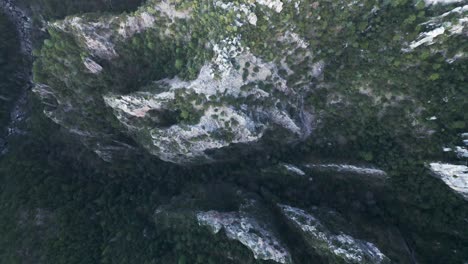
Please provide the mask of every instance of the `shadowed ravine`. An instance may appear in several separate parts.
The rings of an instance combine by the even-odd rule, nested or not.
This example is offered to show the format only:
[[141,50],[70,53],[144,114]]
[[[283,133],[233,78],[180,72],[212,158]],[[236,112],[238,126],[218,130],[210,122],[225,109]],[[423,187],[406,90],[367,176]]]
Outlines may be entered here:
[[25,11],[16,6],[13,0],[1,0],[0,4],[1,12],[5,14],[15,27],[20,46],[21,56],[22,56],[21,65],[17,70],[18,77],[24,84],[19,87],[14,87],[17,91],[10,93],[14,95],[9,99],[15,102],[11,105],[10,115],[10,119],[6,126],[0,128],[0,155],[5,154],[8,148],[8,138],[11,136],[20,134],[25,132],[19,128],[19,124],[26,118],[27,114],[26,110],[27,100],[27,95],[33,85],[32,78],[32,29],[32,21]]

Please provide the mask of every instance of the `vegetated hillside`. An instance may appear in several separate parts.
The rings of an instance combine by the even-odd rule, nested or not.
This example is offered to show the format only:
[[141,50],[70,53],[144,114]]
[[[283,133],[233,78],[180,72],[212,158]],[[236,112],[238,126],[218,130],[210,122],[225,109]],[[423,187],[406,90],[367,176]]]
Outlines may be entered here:
[[[463,5],[427,5],[422,1],[360,1],[149,1],[136,10],[109,9],[111,1],[73,1],[55,7],[70,11],[36,9],[35,17],[56,18],[77,14],[49,24],[47,38],[35,52],[35,96],[31,97],[31,117],[22,125],[27,134],[14,136],[9,144],[15,147],[0,160],[0,234],[0,258],[8,263],[140,263],[460,263],[468,259],[466,222],[468,206],[456,179],[466,179],[463,171],[445,178],[426,167],[429,162],[448,162],[464,167],[463,141],[466,130],[466,25]],[[80,14],[96,6],[105,8],[90,14]]]
[[[98,16],[94,14],[67,18],[49,26],[50,39],[46,39],[35,64],[36,91],[48,102],[47,115],[80,138],[85,145],[106,160],[142,149],[164,160],[180,163],[208,162],[235,157],[236,147],[248,143],[252,149],[263,150],[273,142],[288,146],[309,138],[313,149],[331,144],[333,148],[343,146],[351,156],[359,155],[367,161],[385,159],[376,150],[385,155],[400,155],[402,151],[434,154],[438,155],[441,144],[454,144],[465,127],[465,90],[464,36],[458,28],[463,27],[463,13],[452,7],[427,7],[407,2],[375,4],[371,2],[359,3],[337,2],[270,4],[191,2],[147,2],[132,14]],[[441,25],[446,34],[427,44],[427,25]],[[429,138],[431,131],[442,131]],[[343,10],[338,16],[332,10]]]

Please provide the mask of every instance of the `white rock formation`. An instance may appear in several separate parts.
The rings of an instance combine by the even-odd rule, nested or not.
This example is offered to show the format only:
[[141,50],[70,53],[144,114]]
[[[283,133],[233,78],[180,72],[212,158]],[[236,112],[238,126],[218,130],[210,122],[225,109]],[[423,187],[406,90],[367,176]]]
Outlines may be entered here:
[[[458,157],[461,158],[468,158],[468,151],[466,147],[458,146],[456,146],[456,148],[455,152],[456,152]],[[465,145],[467,144],[465,140]]]
[[[191,9],[181,10],[177,10],[175,6],[175,1],[164,0],[162,1],[153,1],[148,1],[147,6],[138,10],[135,14],[126,16],[122,19],[119,25],[119,34],[125,38],[128,38],[149,28],[153,27],[155,23],[159,16],[163,16],[171,20],[171,23],[175,23],[177,19],[186,19],[190,18],[191,13]],[[152,10],[151,14],[148,10]]]
[[125,38],[131,37],[133,35],[137,33],[139,33],[146,29],[150,27],[154,24],[156,18],[152,15],[147,12],[142,12],[140,15],[136,16],[128,16],[120,22],[119,34]]
[[[118,57],[114,45],[115,39],[114,28],[118,28],[118,34],[124,39],[129,38],[136,34],[154,26],[156,20],[158,15],[167,17],[173,21],[177,18],[182,19],[186,19],[190,17],[190,10],[178,10],[174,7],[175,2],[166,0],[162,1],[158,1],[152,0],[133,14],[118,17],[112,16],[104,16],[95,21],[91,21],[80,17],[68,17],[64,20],[52,23],[48,26],[57,28],[62,31],[71,33],[76,37],[82,40],[88,50],[94,55],[103,59],[111,60]],[[159,11],[157,15],[147,11],[148,8],[154,12]]]
[[67,17],[65,20],[53,23],[48,26],[54,27],[64,32],[72,33],[77,38],[81,40],[80,42],[85,44],[88,51],[95,56],[104,59],[111,59],[119,57],[114,48],[114,44],[110,40],[111,34],[112,36],[111,25],[118,19],[115,17],[107,17],[99,21],[95,21],[91,22],[80,17]]
[[374,168],[357,166],[353,165],[343,164],[307,164],[306,167],[309,168],[313,169],[329,171],[333,171],[345,173],[354,173],[364,175],[380,177],[385,178],[387,175],[385,171],[378,169]]
[[439,36],[445,33],[445,29],[444,27],[440,27],[431,31],[422,33],[421,34],[418,41],[415,41],[410,44],[410,48],[413,49],[414,49],[424,44],[426,45],[430,45],[434,43],[434,39]]
[[427,6],[432,5],[438,5],[436,4],[445,5],[450,4],[463,2],[465,0],[424,0]]
[[256,2],[262,5],[264,5],[272,9],[276,12],[279,13],[282,11],[283,7],[283,2],[280,0],[256,0]]
[[284,164],[283,166],[289,171],[301,176],[303,176],[307,174],[302,170],[296,166],[291,164]]
[[462,133],[461,136],[463,143],[464,146],[457,146],[455,147],[455,151],[460,159],[464,159],[468,158],[468,150],[466,146],[468,146],[468,133]]
[[303,237],[309,246],[318,254],[325,257],[336,260],[337,257],[345,263],[385,263],[388,259],[374,244],[354,238],[343,233],[334,234],[329,230],[316,218],[312,215],[301,209],[279,204],[278,206],[285,217],[302,233]]
[[176,9],[175,4],[177,1],[164,0],[160,1],[156,1],[152,0],[153,1],[149,2],[150,6],[156,10],[160,12],[165,16],[169,18],[174,22],[177,19],[185,19],[190,18],[191,14],[191,9],[180,10]]
[[[467,15],[468,9],[468,5],[464,5],[455,8],[438,16],[432,18],[428,21],[422,24],[434,29],[421,33],[418,37],[418,39],[410,43],[409,46],[410,50],[417,48],[424,45],[428,46],[445,40],[443,40],[442,36],[446,36],[461,35],[468,36],[467,30],[468,24],[468,19]],[[446,19],[449,15],[457,17],[459,19],[452,19],[448,20]],[[434,3],[443,1],[431,1]]]
[[266,229],[255,219],[241,213],[233,212],[227,212],[225,213],[213,211],[206,212],[201,212],[197,214],[197,217],[199,225],[211,227],[212,232],[216,234],[223,228],[228,238],[239,241],[253,252],[255,259],[270,260],[280,263],[291,263],[291,258],[289,253],[283,245],[278,240],[272,232]]
[[[138,92],[126,95],[117,95],[111,94],[104,96],[105,103],[113,108],[119,121],[132,131],[136,130],[152,140],[152,145],[144,145],[150,152],[164,160],[181,163],[204,160],[211,161],[210,157],[206,155],[205,151],[223,148],[235,143],[254,143],[260,140],[267,129],[274,125],[284,128],[297,138],[306,137],[310,132],[310,128],[273,103],[279,101],[271,93],[260,88],[258,83],[276,79],[273,87],[278,91],[292,98],[298,97],[297,93],[286,85],[286,81],[280,77],[274,64],[264,62],[247,51],[243,51],[237,39],[223,40],[222,44],[214,46],[215,56],[211,64],[205,65],[201,70],[197,79],[189,82],[182,81],[178,78],[163,80],[155,83],[161,87],[165,87],[165,92],[159,93]],[[145,118],[148,111],[176,110],[171,105],[176,99],[175,93],[186,91],[176,100],[184,100],[184,104],[192,106],[194,112],[199,112],[202,117],[193,124],[178,123],[164,129],[156,125],[143,127],[140,123],[137,127],[134,117]],[[244,79],[241,69],[236,69],[231,62],[234,58],[239,65],[250,64],[250,68],[258,67],[258,72]],[[239,106],[222,99],[228,96],[239,102]],[[194,101],[194,97],[200,98],[205,102],[203,106],[197,105]],[[253,98],[257,101],[248,105],[243,102],[248,97]],[[219,73],[213,74],[213,68],[217,69]],[[209,106],[217,101],[217,107]],[[250,84],[250,88],[242,89]]]
[[446,185],[457,193],[461,195],[464,199],[468,200],[468,167],[464,165],[457,165],[441,163],[430,163],[429,166],[434,175],[441,179]]
[[89,58],[85,58],[83,62],[85,66],[89,71],[90,72],[94,74],[98,74],[99,73],[103,70],[102,66],[97,63],[93,60]]
[[241,4],[233,2],[226,3],[221,1],[217,1],[216,3],[215,1],[215,6],[219,7],[225,10],[232,11],[238,14],[237,16],[236,23],[239,27],[244,25],[244,21],[247,20],[249,24],[253,25],[255,26],[257,22],[258,19],[254,11],[254,9],[255,5],[251,4],[252,5],[242,4]]
[[[304,104],[304,99],[311,86],[310,78],[322,76],[324,61],[314,62],[307,40],[294,31],[294,26],[277,39],[291,47],[277,56],[284,56],[280,66],[290,74],[295,74],[291,69],[296,64],[307,65],[310,69],[307,74],[295,78],[295,83],[287,83],[287,77],[283,76],[275,61],[268,61],[254,55],[248,45],[255,43],[243,40],[243,32],[237,28],[244,25],[254,27],[260,18],[268,21],[268,15],[283,10],[283,2],[279,0],[263,0],[244,2],[215,1],[212,5],[200,7],[188,7],[184,10],[179,9],[177,0],[150,0],[133,14],[95,16],[89,15],[67,18],[49,25],[57,30],[71,34],[87,56],[82,60],[87,71],[96,75],[103,72],[103,67],[96,62],[102,60],[124,60],[128,55],[116,50],[120,43],[128,42],[128,38],[152,28],[166,41],[173,41],[175,45],[183,45],[192,40],[190,33],[183,36],[175,34],[174,30],[180,31],[200,30],[198,23],[190,24],[190,19],[205,12],[221,13],[226,11],[226,16],[210,18],[222,22],[227,29],[221,32],[211,31],[209,39],[198,39],[200,52],[196,57],[203,57],[213,54],[213,58],[205,60],[196,80],[185,81],[176,76],[170,79],[154,80],[149,91],[146,86],[140,91],[126,94],[108,92],[102,96],[107,106],[111,107],[126,133],[151,153],[167,161],[186,164],[195,162],[200,163],[221,159],[217,150],[239,144],[257,144],[270,131],[286,132],[283,138],[286,144],[300,141],[311,134],[315,120],[311,109]],[[82,115],[86,104],[92,99],[97,105],[101,98],[77,98],[87,102],[70,102],[61,98],[56,98],[70,106],[60,105],[49,112],[51,119],[65,127],[83,131],[91,127],[100,127],[96,123],[75,127],[58,114],[69,110]],[[187,23],[175,23],[179,19],[184,19]]]
[[468,146],[468,139],[464,139],[468,137],[468,133],[463,133],[460,135],[463,143],[463,146],[455,146],[454,148],[444,147],[443,146],[443,151],[446,152],[452,152],[456,153],[457,157],[460,159],[464,159],[468,158],[468,150],[466,146]]

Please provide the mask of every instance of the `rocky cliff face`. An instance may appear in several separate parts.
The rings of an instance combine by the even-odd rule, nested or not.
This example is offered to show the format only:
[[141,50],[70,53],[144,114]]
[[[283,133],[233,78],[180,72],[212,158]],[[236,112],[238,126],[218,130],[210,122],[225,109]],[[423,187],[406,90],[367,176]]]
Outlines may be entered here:
[[[81,52],[89,55],[83,58],[81,69],[92,75],[91,79],[105,78],[107,65],[119,62],[127,54],[121,54],[119,46],[134,36],[153,31],[171,45],[187,45],[194,42],[196,34],[207,34],[205,39],[195,39],[202,48],[196,52],[207,59],[199,63],[198,74],[189,79],[178,76],[163,78],[129,93],[123,93],[110,90],[101,92],[101,97],[69,98],[61,92],[64,88],[51,85],[36,87],[37,94],[53,95],[57,101],[56,108],[46,113],[56,122],[70,129],[95,138],[103,132],[95,130],[95,125],[85,125],[65,120],[70,116],[70,112],[83,113],[81,103],[98,104],[103,101],[111,108],[123,131],[145,149],[164,160],[182,164],[216,161],[222,152],[217,151],[239,144],[261,145],[262,139],[268,134],[281,135],[283,144],[297,142],[311,135],[314,124],[313,109],[304,105],[304,98],[313,86],[307,79],[320,77],[325,66],[323,62],[314,59],[306,41],[291,29],[278,37],[278,45],[288,45],[288,50],[279,50],[275,60],[262,58],[250,49],[252,35],[269,27],[276,28],[275,24],[267,19],[263,21],[262,29],[257,26],[257,14],[265,18],[273,14],[279,14],[283,7],[283,3],[263,1],[239,4],[216,2],[198,6],[194,4],[182,6],[170,1],[150,1],[135,13],[130,15],[95,18],[89,17],[72,17],[50,25],[52,30],[71,36]],[[296,75],[292,68],[299,66],[311,69],[310,73],[292,81],[290,77]],[[182,60],[169,57],[169,63],[178,70],[190,67]],[[200,28],[201,19],[209,19],[214,28]],[[94,141],[83,139],[98,153],[103,153]],[[217,12],[207,18],[200,14]],[[176,36],[174,32],[187,32]],[[67,111],[67,118],[61,115]],[[109,159],[112,154],[105,154]],[[144,49],[150,49],[148,44]]]
[[[390,263],[389,255],[393,257],[399,256],[391,260],[410,264],[410,258],[405,246],[404,241],[398,231],[379,217],[365,223],[354,222],[355,218],[349,215],[345,216],[334,210],[325,206],[304,209],[284,204],[274,204],[274,201],[285,199],[281,195],[272,199],[269,195],[260,196],[233,185],[220,184],[213,186],[193,186],[185,191],[180,195],[172,198],[169,203],[158,207],[155,214],[155,222],[159,229],[170,229],[175,227],[178,232],[196,232],[213,237],[209,240],[220,239],[228,243],[239,245],[239,249],[246,252],[250,260],[244,259],[245,263],[264,263],[259,261],[270,261],[266,263],[302,263],[306,260],[312,259],[320,263]],[[325,184],[316,179],[312,182],[308,180],[317,173],[311,173],[295,174],[300,169],[289,163],[285,171],[291,182],[290,188],[296,188],[294,182],[298,181],[301,186],[316,186],[322,190]],[[279,178],[282,173],[278,168],[272,168],[274,172],[266,171],[257,176]],[[209,206],[218,195],[222,195],[224,200],[216,203],[225,205],[231,201],[236,201],[229,206]],[[354,179],[348,182],[347,186],[362,186],[358,179]],[[215,245],[213,250],[218,252],[222,245]],[[229,256],[233,252],[222,252],[222,256]],[[377,207],[373,201],[370,207]],[[287,169],[293,167],[297,169],[293,171]],[[364,193],[371,190],[358,190]],[[257,261],[251,262],[252,258]]]
[[430,168],[433,173],[438,177],[449,187],[459,194],[465,199],[468,199],[468,167],[463,165],[458,165],[438,163],[430,163]]
[[[353,108],[354,101],[342,84],[323,82],[325,69],[336,53],[340,54],[349,49],[348,40],[337,33],[341,31],[350,38],[338,18],[329,18],[332,25],[322,23],[321,13],[326,14],[318,2],[298,1],[243,1],[237,2],[209,1],[149,1],[132,14],[116,15],[85,15],[65,18],[48,26],[53,38],[45,43],[44,56],[38,76],[43,76],[47,85],[38,85],[36,91],[41,95],[53,95],[56,101],[46,112],[51,119],[67,128],[104,159],[111,160],[113,156],[119,156],[118,150],[125,152],[142,149],[164,160],[180,164],[206,163],[235,157],[233,150],[238,147],[261,148],[266,141],[273,140],[282,145],[294,144],[308,138],[328,114],[327,107]],[[397,48],[408,53],[429,49],[436,53],[444,53],[448,64],[465,56],[455,50],[447,50],[443,34],[450,37],[466,36],[466,6],[458,6],[421,24],[429,30],[414,38],[395,38]],[[384,116],[388,110],[412,101],[414,110],[407,116],[416,133],[427,133],[427,127],[420,122],[425,102],[416,100],[407,90],[380,92],[374,79],[364,80],[357,75],[348,83],[362,95],[371,98],[375,106],[384,101],[379,115]],[[342,1],[332,8],[347,7],[341,18],[351,19],[362,15],[370,19],[378,15],[379,8],[386,8],[385,3],[378,7],[369,3],[358,5],[352,2]],[[327,99],[315,105],[304,101],[325,90],[328,95]],[[319,48],[321,39],[336,45],[336,49]],[[64,57],[55,57],[54,53],[69,50]],[[360,29],[365,35],[372,27]],[[405,23],[412,23],[416,18],[409,17]],[[335,28],[321,33],[322,27]],[[322,104],[320,112],[315,108]],[[438,3],[429,2],[431,7]],[[54,67],[45,65],[56,63]],[[413,67],[409,61],[407,67]]]
[[288,251],[276,237],[271,232],[260,225],[256,219],[249,216],[244,213],[230,212],[225,213],[213,211],[206,212],[201,212],[197,214],[197,219],[200,225],[210,227],[215,234],[224,229],[228,238],[230,239],[237,240],[251,250],[255,259],[267,260],[271,260],[277,263],[291,263],[291,257]]
[[[29,170],[33,188],[40,180],[42,193],[31,187],[32,195],[55,205],[56,198],[48,192],[49,184],[64,197],[64,205],[29,214],[37,226],[53,225],[60,221],[61,208],[73,216],[85,206],[85,218],[96,228],[75,240],[96,251],[89,257],[118,263],[130,240],[137,250],[148,251],[148,257],[139,251],[129,252],[125,259],[168,263],[240,263],[376,263],[459,262],[467,257],[463,247],[468,236],[465,230],[467,188],[466,147],[466,88],[466,6],[463,1],[454,1],[254,0],[225,1],[219,0],[149,0],[135,12],[74,15],[48,24],[49,35],[36,55],[34,92],[42,101],[45,115],[110,164],[99,162],[83,169],[84,163],[95,158],[79,148],[76,164],[67,163],[76,156],[58,146],[46,146],[57,135],[70,146],[76,143],[59,132],[30,151],[35,159],[43,153],[45,166]],[[193,165],[238,159],[238,162],[195,166],[174,166],[142,155],[148,153],[170,163]],[[66,240],[75,234],[64,230],[66,255],[73,255],[74,248]],[[2,164],[25,164],[18,154]],[[49,162],[58,169],[49,177]],[[24,196],[21,188],[5,188],[19,193],[18,197]],[[72,176],[62,177],[70,168],[74,168]],[[245,153],[261,153],[262,159]],[[44,172],[40,179],[34,174],[38,171]],[[87,245],[90,237],[97,240]]]
[[389,259],[372,243],[356,239],[339,231],[335,234],[323,225],[317,218],[301,209],[279,204],[280,209],[290,224],[301,233],[306,243],[320,255],[328,259],[330,263],[390,263]]
[[[446,62],[452,63],[456,60],[462,59],[466,57],[466,52],[460,51],[455,51],[450,49],[446,50],[447,42],[459,36],[468,36],[467,28],[468,22],[467,14],[468,12],[468,5],[459,4],[459,5],[450,10],[449,10],[422,23],[422,26],[426,27],[427,31],[420,33],[416,40],[409,43],[409,48],[402,49],[405,51],[410,51],[416,49],[421,46],[432,46],[432,52],[438,52],[443,53],[446,58]],[[428,2],[428,4],[439,4],[439,2]],[[442,1],[444,4],[450,4],[451,2]]]

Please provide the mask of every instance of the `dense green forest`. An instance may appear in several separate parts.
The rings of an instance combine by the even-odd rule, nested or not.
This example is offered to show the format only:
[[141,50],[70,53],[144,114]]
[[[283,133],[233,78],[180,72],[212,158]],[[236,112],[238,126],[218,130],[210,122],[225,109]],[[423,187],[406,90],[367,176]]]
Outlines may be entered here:
[[[34,93],[28,93],[27,119],[19,125],[27,134],[10,136],[8,153],[0,157],[0,263],[81,263],[169,263],[271,263],[256,259],[241,243],[227,238],[224,233],[212,234],[207,228],[198,225],[191,210],[236,211],[240,204],[236,199],[238,192],[247,193],[264,202],[273,213],[279,234],[290,244],[294,263],[312,263],[311,259],[326,262],[303,248],[303,241],[294,237],[273,208],[276,203],[290,203],[302,208],[331,208],[344,217],[351,233],[362,234],[387,247],[393,263],[462,263],[468,259],[467,202],[429,175],[426,165],[427,160],[458,161],[456,154],[441,152],[441,145],[454,146],[460,143],[460,134],[466,131],[467,114],[466,59],[445,64],[445,54],[423,49],[403,55],[398,46],[388,45],[401,41],[391,26],[403,24],[408,33],[401,38],[413,39],[421,29],[419,25],[428,14],[419,6],[403,0],[384,7],[379,16],[371,17],[361,14],[348,23],[343,34],[330,30],[340,25],[352,15],[344,12],[339,16],[333,15],[334,1],[325,1],[320,7],[324,12],[313,41],[319,57],[333,57],[323,77],[338,92],[346,95],[352,107],[325,104],[329,95],[326,89],[315,89],[304,101],[314,106],[324,121],[305,142],[295,145],[278,144],[274,137],[268,143],[268,148],[243,154],[242,159],[220,164],[185,167],[164,162],[146,152],[137,151],[113,164],[103,161],[64,127],[56,124],[43,114],[44,105]],[[131,92],[143,86],[149,91],[153,80],[177,75],[188,80],[195,78],[203,62],[213,54],[204,50],[201,39],[209,38],[210,32],[204,23],[212,25],[218,18],[212,14],[204,14],[204,21],[193,25],[199,35],[188,43],[171,43],[159,38],[159,32],[150,30],[137,34],[129,41],[117,47],[122,57],[120,61],[102,62],[106,74],[97,78],[83,71],[82,58],[86,57],[74,39],[62,32],[52,30],[37,35],[35,41],[34,81],[62,87],[64,98],[71,92],[77,98],[86,98],[112,87],[112,91]],[[19,42],[12,24],[4,16],[0,17],[0,127],[5,128],[19,88],[27,81],[21,73],[25,63],[19,52]],[[20,0],[19,5],[28,8],[39,28],[44,20],[60,19],[68,15],[92,12],[112,13],[133,12],[142,1],[92,0],[44,0],[38,1]],[[309,173],[307,177],[297,177],[278,167],[285,163],[306,163],[318,160],[374,165],[388,172],[389,178],[383,187],[351,177],[338,177],[332,173]],[[424,117],[437,116],[437,121],[423,120],[426,126],[437,132],[430,138],[411,133],[415,103],[408,99],[380,114],[381,104],[355,91],[364,80],[374,87],[381,87],[380,93],[406,94],[424,105]],[[253,50],[265,58],[276,55],[273,34],[264,28],[261,33],[248,35]],[[119,128],[117,121],[104,115],[110,110],[90,104],[83,107],[90,116],[98,111],[104,118],[90,124],[104,127],[113,133]],[[189,124],[201,118],[191,108],[174,105],[180,111],[174,119]],[[402,234],[405,251],[394,247],[385,237],[387,231]],[[466,50],[467,42],[460,35],[451,41],[456,50]],[[334,50],[341,38],[348,38],[350,48]],[[298,21],[300,33],[307,34],[312,26]],[[306,21],[305,17],[288,15],[293,20]],[[133,143],[127,136],[120,133],[121,138]],[[74,75],[70,80],[66,77],[71,71]],[[304,69],[294,69],[300,75]],[[157,212],[167,208],[167,214]],[[369,195],[376,197],[369,203]],[[447,96],[451,103],[443,102]],[[77,120],[85,117],[71,116]]]

